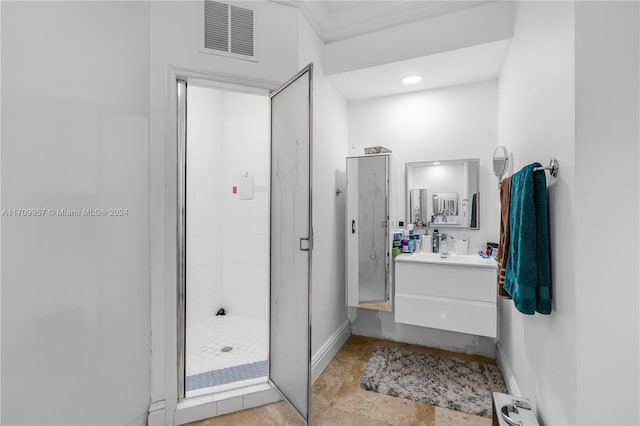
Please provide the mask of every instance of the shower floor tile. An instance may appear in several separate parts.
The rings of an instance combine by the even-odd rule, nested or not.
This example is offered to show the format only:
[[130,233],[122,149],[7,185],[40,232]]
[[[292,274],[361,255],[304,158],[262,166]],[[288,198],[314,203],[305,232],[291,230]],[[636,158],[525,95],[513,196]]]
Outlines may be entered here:
[[[252,364],[268,360],[268,330],[267,321],[240,315],[228,314],[224,316],[214,316],[206,320],[187,326],[186,335],[186,360],[185,364],[187,377],[224,369]],[[231,347],[230,351],[226,352],[221,349]]]

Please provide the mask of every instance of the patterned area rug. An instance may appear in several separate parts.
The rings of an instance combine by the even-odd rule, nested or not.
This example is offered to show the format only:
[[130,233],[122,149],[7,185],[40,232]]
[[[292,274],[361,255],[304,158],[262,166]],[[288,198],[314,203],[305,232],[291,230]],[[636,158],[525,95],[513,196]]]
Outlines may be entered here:
[[379,347],[372,353],[360,382],[361,387],[366,390],[434,405],[484,417],[491,417],[491,392],[508,393],[499,369],[494,365],[449,358],[428,354],[422,354],[395,348]]

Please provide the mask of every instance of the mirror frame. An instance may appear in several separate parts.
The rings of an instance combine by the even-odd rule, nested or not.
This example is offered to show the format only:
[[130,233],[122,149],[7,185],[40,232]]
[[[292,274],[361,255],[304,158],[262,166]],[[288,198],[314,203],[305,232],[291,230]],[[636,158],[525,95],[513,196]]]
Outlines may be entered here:
[[[492,159],[492,167],[495,175],[500,182],[506,174],[508,170],[509,164],[509,153],[505,146],[498,146],[494,151]],[[504,163],[503,168],[501,172],[496,171],[496,158],[504,158]],[[504,155],[502,157],[496,157],[500,149]]]
[[[407,224],[411,223],[410,191],[413,189],[423,189],[421,188],[409,188],[409,180],[410,170],[415,167],[436,165],[443,164],[456,164],[467,163],[471,161],[477,162],[478,166],[476,172],[478,214],[475,227],[467,226],[462,226],[459,223],[453,224],[440,223],[434,224],[430,222],[428,226],[432,227],[436,225],[440,227],[464,230],[480,230],[480,204],[480,158],[463,158],[461,159],[437,160],[406,162],[405,165],[405,223]],[[471,204],[472,194],[459,194],[459,200],[463,200],[468,197],[469,204]],[[458,210],[461,209],[459,205]],[[471,205],[469,209],[470,212]]]

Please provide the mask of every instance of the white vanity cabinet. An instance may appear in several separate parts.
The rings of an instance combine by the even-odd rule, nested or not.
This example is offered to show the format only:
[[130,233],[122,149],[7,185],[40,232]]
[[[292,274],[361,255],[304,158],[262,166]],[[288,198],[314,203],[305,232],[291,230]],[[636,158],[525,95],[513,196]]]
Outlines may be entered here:
[[496,262],[492,259],[484,259],[477,255],[452,255],[443,259],[439,254],[425,253],[418,254],[397,256],[395,260],[395,322],[497,338],[497,313]]

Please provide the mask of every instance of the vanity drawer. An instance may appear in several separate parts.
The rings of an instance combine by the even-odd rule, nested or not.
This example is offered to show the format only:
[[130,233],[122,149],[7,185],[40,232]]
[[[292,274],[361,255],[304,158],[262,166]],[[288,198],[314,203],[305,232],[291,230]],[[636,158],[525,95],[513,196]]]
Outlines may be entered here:
[[424,296],[441,297],[489,302],[496,303],[496,270],[492,268],[487,268],[467,266],[458,266],[438,264],[428,264],[404,262],[396,262],[395,280],[396,284],[396,293]]
[[401,323],[484,336],[497,337],[497,316],[496,303],[419,296],[402,294],[396,291],[395,304],[395,321]]

